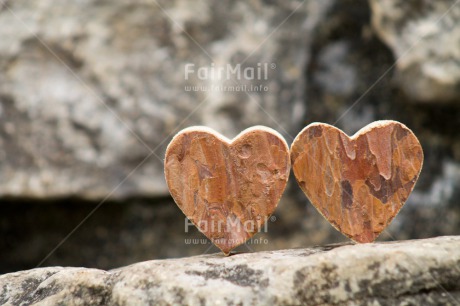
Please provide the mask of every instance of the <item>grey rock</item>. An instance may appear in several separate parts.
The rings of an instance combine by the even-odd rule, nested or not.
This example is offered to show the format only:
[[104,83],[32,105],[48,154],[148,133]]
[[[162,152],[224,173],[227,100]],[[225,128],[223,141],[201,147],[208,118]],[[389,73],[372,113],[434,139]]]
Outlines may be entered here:
[[442,174],[435,179],[430,189],[425,192],[417,190],[413,193],[408,201],[408,205],[412,205],[444,206],[450,204],[451,201],[457,197],[457,186],[460,186],[460,164],[445,160],[442,165]]
[[180,259],[148,261],[109,271],[93,269],[53,267],[17,272],[0,276],[0,305],[79,305],[83,304],[100,305],[291,305],[413,305],[457,305],[460,300],[460,237],[451,236],[420,240],[354,245],[334,245],[304,249],[295,249],[254,253],[241,253],[226,258],[222,254],[204,255]]
[[356,88],[357,73],[354,66],[346,63],[346,57],[350,51],[348,43],[344,41],[341,41],[327,45],[319,56],[318,61],[319,71],[314,76],[314,82],[318,84],[330,93],[338,95],[349,96]]
[[417,0],[413,1],[395,0],[386,1],[370,0],[372,11],[372,23],[380,38],[391,48],[396,59],[396,64],[399,74],[398,82],[407,94],[415,100],[425,102],[457,102],[460,95],[460,26],[460,6],[456,0],[445,0],[435,1]]
[[[78,197],[92,199],[166,195],[167,191],[163,176],[162,162],[165,146],[174,133],[187,126],[198,124],[207,125],[231,138],[248,126],[260,124],[275,128],[285,135],[294,133],[304,113],[303,71],[308,59],[307,47],[312,33],[333,1],[261,1],[243,2],[203,0],[198,3],[183,1],[123,1],[59,1],[42,0],[34,1],[5,1],[0,13],[0,147],[0,195],[27,198]],[[242,77],[230,76],[200,78],[198,71],[210,73],[228,64],[243,71],[247,68],[255,70],[254,79]],[[187,66],[196,72],[186,74]],[[260,64],[261,76],[256,75]],[[221,86],[232,87],[223,90]]]

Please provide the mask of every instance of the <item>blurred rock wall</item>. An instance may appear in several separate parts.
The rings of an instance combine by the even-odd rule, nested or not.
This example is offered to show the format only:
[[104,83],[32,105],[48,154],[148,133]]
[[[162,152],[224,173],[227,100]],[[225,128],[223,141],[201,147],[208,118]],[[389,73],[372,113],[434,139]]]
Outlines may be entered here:
[[401,87],[411,99],[421,102],[438,103],[447,102],[458,103],[460,92],[460,29],[459,25],[460,17],[460,8],[456,0],[428,1],[411,1],[397,0],[385,1],[371,0],[372,16],[372,21],[375,30],[379,37],[391,48],[396,59],[397,77]]
[[[202,0],[198,1],[58,1],[6,1],[0,13],[0,196],[26,197],[42,199],[73,196],[96,200],[109,196],[114,199],[136,196],[163,196],[169,194],[164,182],[162,160],[167,143],[177,131],[191,125],[207,125],[230,137],[247,127],[259,124],[270,126],[285,134],[294,134],[305,111],[304,80],[303,76],[312,35],[332,1],[259,1],[243,2]],[[242,73],[218,78],[218,69],[229,65]]]

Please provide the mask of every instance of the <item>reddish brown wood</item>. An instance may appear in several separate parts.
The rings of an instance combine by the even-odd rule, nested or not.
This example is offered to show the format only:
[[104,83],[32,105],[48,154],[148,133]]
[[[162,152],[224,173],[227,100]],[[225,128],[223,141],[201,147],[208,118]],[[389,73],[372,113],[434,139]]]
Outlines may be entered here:
[[377,121],[367,126],[350,138],[340,130],[330,125],[319,123],[311,124],[301,131],[294,141],[291,148],[291,157],[293,172],[301,188],[318,211],[338,230],[353,240],[362,243],[374,241],[401,209],[416,183],[423,164],[423,153],[420,143],[412,132],[403,124],[393,121]]
[[165,167],[166,181],[174,200],[187,217],[218,247],[226,254],[239,245],[244,243],[259,231],[269,216],[273,213],[286,186],[290,170],[289,149],[283,137],[273,130],[265,127],[254,127],[244,131],[232,141],[207,128],[201,127],[192,127],[184,130],[174,137],[166,150]]

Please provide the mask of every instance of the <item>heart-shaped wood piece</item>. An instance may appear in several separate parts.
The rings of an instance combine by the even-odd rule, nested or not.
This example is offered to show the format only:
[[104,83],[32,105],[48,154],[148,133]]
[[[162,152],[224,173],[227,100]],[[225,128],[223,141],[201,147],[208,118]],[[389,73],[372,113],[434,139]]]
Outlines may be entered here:
[[423,164],[423,153],[421,145],[412,131],[402,124],[394,121],[378,121],[368,125],[351,137],[333,126],[320,123],[312,123],[300,132],[291,146],[291,162],[296,179],[301,188],[315,207],[336,229],[356,242],[364,243],[374,241],[401,209],[416,183]]
[[166,151],[165,164],[166,181],[172,196],[181,210],[195,225],[204,234],[227,255],[235,247],[244,243],[259,231],[276,208],[286,186],[290,170],[290,159],[289,148],[282,136],[270,128],[257,126],[246,130],[231,141],[211,129],[203,127],[186,128],[173,138]]

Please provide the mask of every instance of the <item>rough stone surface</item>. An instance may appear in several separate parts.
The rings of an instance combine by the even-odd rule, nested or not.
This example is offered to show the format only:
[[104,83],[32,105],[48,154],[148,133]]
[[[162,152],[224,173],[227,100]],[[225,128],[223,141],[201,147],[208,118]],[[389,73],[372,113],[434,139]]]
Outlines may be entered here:
[[274,130],[259,126],[244,130],[232,141],[206,127],[193,127],[182,131],[173,138],[167,149],[165,159],[165,171],[166,181],[172,196],[183,213],[217,246],[226,254],[239,245],[244,243],[261,230],[275,210],[284,191],[290,174],[290,159],[289,148],[283,137]]
[[[200,2],[143,0],[129,1],[56,1],[43,0],[31,3],[31,1],[1,1],[0,18],[0,159],[0,196],[39,198],[70,196],[94,199],[112,197],[167,195],[167,189],[163,178],[162,159],[167,142],[180,128],[196,124],[208,125],[230,138],[251,125],[261,124],[275,128],[283,133],[293,133],[304,112],[303,94],[304,80],[302,76],[308,55],[305,49],[314,30],[332,1],[261,1],[242,2],[205,0]],[[212,77],[212,68],[226,67],[226,63],[236,67],[257,69],[261,63],[262,76],[247,77]],[[151,150],[155,152],[118,188],[109,194],[138,164],[148,157]],[[243,90],[221,90],[218,86],[244,86],[249,86]],[[195,73],[185,74],[187,64],[193,64]],[[201,86],[208,90],[195,90],[186,86]],[[264,87],[257,91],[249,87]]]
[[437,1],[417,0],[413,1],[397,0],[384,1],[370,0],[372,11],[372,23],[377,33],[392,50],[397,62],[397,66],[399,73],[399,83],[406,93],[414,99],[420,101],[437,103],[442,102],[453,102],[458,103],[460,94],[460,30],[459,26],[460,20],[460,3],[456,0],[443,0]]
[[302,130],[293,142],[291,149],[292,166],[294,174],[299,185],[311,202],[318,210],[334,227],[352,240],[363,243],[374,241],[383,230],[387,227],[403,206],[415,185],[421,171],[423,162],[423,151],[417,138],[408,128],[399,122],[387,120],[373,122],[350,137],[335,127],[322,123],[312,123]]
[[238,254],[228,257],[218,254],[170,260],[148,261],[109,271],[93,269],[53,267],[18,272],[0,276],[0,304],[5,305],[55,305],[59,304],[72,305],[88,304],[95,305],[171,305],[300,305],[418,305],[458,305],[460,298],[460,238],[452,236],[420,240],[357,245],[334,245],[304,249],[296,249],[254,253]]

